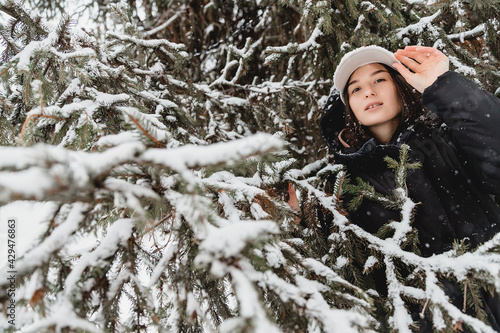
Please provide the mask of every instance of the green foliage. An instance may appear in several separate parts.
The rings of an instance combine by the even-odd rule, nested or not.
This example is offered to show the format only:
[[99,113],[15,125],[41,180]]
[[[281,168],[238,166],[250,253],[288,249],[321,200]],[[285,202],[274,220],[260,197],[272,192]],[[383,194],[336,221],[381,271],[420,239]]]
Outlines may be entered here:
[[[403,146],[398,160],[386,158],[387,166],[395,172],[396,191],[388,195],[379,194],[372,185],[359,178],[351,183],[348,174],[328,158],[316,125],[331,84],[331,77],[343,54],[359,46],[375,43],[392,50],[410,44],[436,45],[451,57],[454,68],[476,79],[491,92],[499,88],[498,53],[499,38],[498,11],[498,1],[436,3],[389,1],[193,1],[81,1],[70,14],[64,1],[25,1],[39,12],[35,13],[15,0],[0,4],[0,11],[10,19],[0,25],[0,37],[3,47],[0,69],[0,115],[1,145],[14,147],[17,160],[1,149],[2,176],[22,177],[28,171],[40,172],[30,191],[13,186],[0,189],[2,204],[14,200],[37,200],[52,204],[46,228],[25,258],[43,253],[43,258],[26,264],[18,276],[21,286],[34,285],[44,297],[38,299],[28,289],[17,304],[31,309],[25,324],[41,325],[40,330],[104,331],[145,332],[150,327],[172,331],[265,331],[269,328],[283,331],[336,330],[329,318],[341,318],[355,330],[390,329],[383,324],[393,315],[395,299],[373,294],[381,274],[394,273],[399,285],[424,291],[424,280],[436,272],[420,270],[403,255],[385,252],[383,242],[392,242],[409,253],[418,254],[418,235],[414,229],[402,236],[396,233],[397,221],[388,221],[374,237],[350,225],[343,201],[346,196],[355,197],[346,206],[354,211],[366,200],[373,200],[392,210],[400,210],[407,197],[405,186],[407,170],[420,167],[408,161],[408,148]],[[478,287],[490,287],[491,277],[486,270],[469,277],[467,306],[479,309]],[[225,253],[229,246],[214,251],[215,245],[239,235],[235,227],[264,226],[257,235],[249,232],[237,252]],[[49,325],[59,304],[74,310],[71,325],[55,328]],[[67,247],[85,238],[95,239],[93,248],[73,255]],[[298,217],[290,208],[290,183],[297,189],[302,214]],[[230,146],[222,159],[213,148],[216,144],[241,140],[243,146]],[[128,231],[119,242],[105,242],[119,227]],[[422,301],[402,292],[405,303],[421,305]],[[265,145],[278,137],[287,142],[285,153],[277,144]],[[93,19],[87,27],[76,26],[84,15]],[[261,132],[272,133],[262,142],[252,135]],[[467,250],[462,244],[454,249],[458,259]],[[258,147],[246,153],[249,136]],[[413,221],[414,207],[404,223]],[[1,291],[0,300],[4,306],[7,298]],[[430,303],[429,308],[442,309],[441,305]]]

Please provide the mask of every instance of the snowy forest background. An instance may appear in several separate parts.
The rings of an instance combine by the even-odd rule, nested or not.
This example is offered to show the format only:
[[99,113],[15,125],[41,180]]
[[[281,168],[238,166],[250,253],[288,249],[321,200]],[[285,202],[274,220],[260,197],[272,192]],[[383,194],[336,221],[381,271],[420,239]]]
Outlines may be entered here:
[[[401,221],[389,223],[381,235],[370,235],[347,220],[341,195],[349,179],[341,165],[334,164],[318,132],[318,121],[332,85],[333,72],[343,54],[362,45],[377,44],[392,50],[410,45],[436,46],[450,57],[452,68],[500,98],[500,0],[460,1],[409,0],[393,1],[306,0],[94,1],[0,1],[0,39],[2,46],[0,73],[0,190],[3,264],[7,259],[6,219],[17,218],[16,304],[15,326],[8,322],[7,265],[2,268],[0,284],[1,328],[7,332],[381,332],[385,321],[392,331],[410,332],[418,328],[406,308],[415,306],[431,317],[436,332],[453,332],[469,326],[477,332],[493,332],[482,309],[479,290],[500,291],[500,235],[474,250],[458,242],[453,251],[427,258],[415,254],[416,233],[407,227],[412,221],[404,191],[395,190],[394,209],[401,210]],[[459,306],[448,303],[440,282],[444,278],[458,282],[467,300]],[[373,276],[377,271],[387,274],[389,295],[383,298],[373,290]],[[405,175],[404,151],[394,172]],[[332,226],[325,224],[326,216],[332,216]],[[300,213],[291,208],[298,199]]]

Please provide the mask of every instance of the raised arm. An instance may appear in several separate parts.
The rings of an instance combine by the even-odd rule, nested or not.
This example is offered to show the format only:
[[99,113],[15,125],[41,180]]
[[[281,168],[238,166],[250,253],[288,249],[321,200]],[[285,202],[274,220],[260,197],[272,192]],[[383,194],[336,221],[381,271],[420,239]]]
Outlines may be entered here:
[[422,93],[422,103],[440,117],[450,128],[454,143],[472,168],[482,183],[483,187],[490,193],[500,195],[500,100],[491,94],[482,90],[475,84],[457,73],[448,71],[448,58],[437,49],[412,46],[396,52],[396,58],[411,69],[413,73],[400,64],[394,66],[404,76],[406,80]]
[[441,76],[429,87],[425,90],[422,96],[422,103],[435,113],[450,127],[453,140],[472,167],[482,182],[484,188],[490,193],[500,195],[500,100],[491,94],[480,89],[477,85],[458,74],[453,72],[447,72]]

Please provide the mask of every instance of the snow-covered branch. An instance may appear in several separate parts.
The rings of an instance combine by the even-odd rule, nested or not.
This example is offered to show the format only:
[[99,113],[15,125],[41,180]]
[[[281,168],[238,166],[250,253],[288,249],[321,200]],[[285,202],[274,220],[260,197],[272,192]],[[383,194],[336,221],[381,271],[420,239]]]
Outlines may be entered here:
[[[318,170],[316,165],[300,171],[294,169],[287,173],[289,179],[302,188],[333,215],[333,225],[339,230],[330,236],[331,241],[339,241],[337,235],[352,232],[360,239],[367,241],[371,249],[382,256],[387,279],[388,295],[394,305],[394,312],[389,322],[398,331],[410,332],[410,326],[413,322],[404,306],[403,296],[431,303],[432,312],[436,317],[435,328],[441,328],[439,318],[442,314],[434,306],[438,306],[455,322],[462,322],[483,332],[494,332],[491,328],[470,315],[464,313],[454,305],[450,303],[436,276],[446,276],[450,279],[465,283],[470,276],[477,273],[482,276],[483,281],[492,285],[499,291],[500,255],[494,251],[500,244],[500,236],[498,235],[479,247],[475,251],[458,254],[453,250],[442,254],[436,254],[430,257],[422,257],[412,252],[403,250],[400,246],[405,237],[411,230],[410,221],[415,204],[406,196],[404,187],[394,191],[405,198],[400,206],[402,220],[398,222],[390,222],[391,227],[395,229],[393,236],[382,239],[349,222],[345,215],[339,211],[338,204],[341,198],[328,195],[314,185],[318,180],[318,176],[308,176],[312,174],[325,174],[325,169],[329,169],[326,174],[337,173],[339,177],[344,177],[340,167],[331,170],[330,164]],[[423,288],[415,287],[399,277],[397,262],[403,263],[413,269],[412,276],[421,275],[426,277],[426,283]],[[371,270],[378,260],[372,257],[366,259],[365,270]],[[396,173],[401,172],[396,169]]]

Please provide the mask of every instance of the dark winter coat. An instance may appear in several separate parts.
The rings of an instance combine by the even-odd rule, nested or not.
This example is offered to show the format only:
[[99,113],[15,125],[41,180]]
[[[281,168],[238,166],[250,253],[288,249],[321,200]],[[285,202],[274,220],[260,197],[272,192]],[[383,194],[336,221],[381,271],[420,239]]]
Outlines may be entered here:
[[[344,116],[344,107],[337,93],[330,96],[324,109],[320,124],[321,133],[334,157],[335,163],[344,164],[353,181],[357,176],[373,185],[376,191],[383,194],[391,194],[395,187],[394,170],[389,168],[383,158],[387,155],[399,161],[400,146],[404,143],[410,147],[410,162],[421,161],[422,167],[408,171],[406,182],[409,197],[418,205],[413,225],[418,231],[422,256],[431,256],[451,249],[454,240],[465,240],[474,248],[500,231],[500,210],[493,197],[500,197],[500,99],[479,89],[475,84],[455,72],[447,72],[438,78],[422,95],[422,103],[440,118],[442,125],[432,129],[422,124],[415,124],[407,128],[399,129],[388,144],[380,145],[372,138],[359,149],[345,148],[338,139],[339,132],[345,127]],[[348,212],[350,220],[371,233],[375,233],[383,225],[392,220],[400,220],[399,211],[390,210],[375,202],[365,199],[357,210]],[[494,328],[500,330],[500,301],[497,294],[493,297],[483,294],[489,320]],[[455,283],[447,281],[444,286],[451,299],[458,307],[462,298],[459,287]],[[421,332],[432,332],[432,324],[427,320],[421,320]],[[418,309],[411,309],[412,315],[418,322]],[[382,288],[386,287],[384,278]]]
[[[418,230],[422,256],[428,256],[450,250],[455,239],[469,241],[472,248],[489,239],[500,230],[500,211],[493,196],[500,196],[500,99],[479,89],[475,84],[455,72],[448,72],[438,78],[434,84],[426,89],[422,96],[422,102],[443,121],[443,125],[434,129],[418,124],[399,130],[387,145],[378,145],[374,139],[370,139],[359,149],[345,148],[338,139],[339,132],[344,128],[344,107],[337,94],[331,94],[320,122],[321,133],[328,144],[336,162],[345,165],[352,179],[359,177],[373,185],[376,191],[383,194],[391,194],[395,187],[394,170],[387,167],[384,157],[389,156],[398,160],[401,143],[406,143],[410,148],[410,162],[421,161],[422,167],[408,171],[407,181],[408,195],[415,203],[419,203],[413,226]],[[373,234],[384,224],[391,220],[400,220],[399,211],[389,210],[376,202],[364,200],[359,210],[349,213],[352,221]]]

